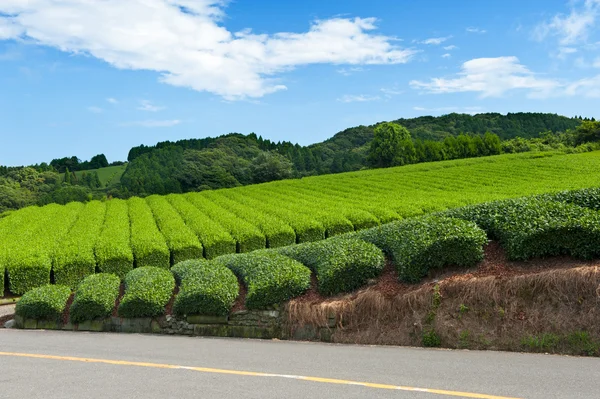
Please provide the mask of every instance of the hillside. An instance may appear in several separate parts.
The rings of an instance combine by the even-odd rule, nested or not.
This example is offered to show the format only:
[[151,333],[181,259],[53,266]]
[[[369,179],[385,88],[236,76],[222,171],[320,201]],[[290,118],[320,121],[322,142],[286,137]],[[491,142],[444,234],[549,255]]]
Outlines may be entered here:
[[[76,176],[79,181],[84,174],[90,174],[97,173],[101,184],[101,187],[106,188],[118,185],[120,183],[121,177],[126,170],[127,164],[122,165],[114,166],[109,166],[101,168],[95,169],[85,170],[73,172]],[[64,173],[62,173],[61,177],[64,181]]]
[[11,252],[0,252],[0,267],[7,268],[11,292],[21,293],[50,279],[51,269],[57,282],[71,285],[97,269],[123,275],[134,266],[154,265],[167,268],[173,262],[199,257],[212,258],[226,254],[314,241],[408,217],[473,203],[561,190],[596,186],[600,176],[600,152],[567,155],[554,153],[523,154],[431,163],[274,182],[237,188],[179,195],[159,196],[102,202],[74,203],[64,206],[27,207],[0,220],[0,248],[11,248]]

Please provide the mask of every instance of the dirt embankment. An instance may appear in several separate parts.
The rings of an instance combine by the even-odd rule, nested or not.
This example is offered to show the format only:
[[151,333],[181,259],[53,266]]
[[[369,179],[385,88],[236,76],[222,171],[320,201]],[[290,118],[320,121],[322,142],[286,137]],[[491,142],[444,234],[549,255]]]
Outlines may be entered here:
[[369,287],[351,295],[327,299],[310,294],[292,301],[287,305],[288,321],[287,328],[293,329],[306,324],[327,328],[329,316],[335,314],[338,326],[333,333],[332,341],[342,343],[436,346],[452,348],[489,349],[559,353],[600,356],[600,262],[578,261],[565,257],[518,262],[507,261],[501,248],[494,242],[486,247],[486,259],[473,270],[446,270],[418,285],[399,284],[393,265],[388,265],[380,279]]

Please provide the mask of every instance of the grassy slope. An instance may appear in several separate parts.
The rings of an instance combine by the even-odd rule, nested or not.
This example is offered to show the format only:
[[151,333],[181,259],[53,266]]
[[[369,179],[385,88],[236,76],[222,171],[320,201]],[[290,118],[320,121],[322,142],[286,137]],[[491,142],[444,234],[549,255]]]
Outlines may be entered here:
[[[89,173],[97,172],[101,182],[104,187],[109,187],[118,184],[127,166],[126,163],[125,165],[115,166],[111,166],[103,168],[83,171],[79,171],[75,172],[76,176],[80,178],[84,172]],[[64,174],[60,176],[64,178]]]

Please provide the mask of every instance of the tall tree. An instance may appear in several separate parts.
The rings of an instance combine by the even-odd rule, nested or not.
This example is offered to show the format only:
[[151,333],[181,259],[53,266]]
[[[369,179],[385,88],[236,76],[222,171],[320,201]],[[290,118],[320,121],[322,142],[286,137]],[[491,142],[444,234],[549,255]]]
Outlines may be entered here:
[[[402,152],[405,147],[408,147],[407,142],[410,141],[411,146],[412,144],[409,131],[402,126],[395,123],[385,122],[376,126],[374,130],[374,137],[369,149],[368,160],[369,164],[374,167],[389,167],[404,164],[404,160],[402,157]],[[414,152],[414,145],[411,150]]]

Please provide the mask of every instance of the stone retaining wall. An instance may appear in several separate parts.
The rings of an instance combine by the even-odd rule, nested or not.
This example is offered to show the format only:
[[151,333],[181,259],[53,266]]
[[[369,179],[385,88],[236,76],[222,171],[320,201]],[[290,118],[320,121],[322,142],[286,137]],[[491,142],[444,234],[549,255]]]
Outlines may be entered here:
[[317,340],[329,342],[335,329],[335,319],[331,319],[328,327],[317,327],[309,325],[297,328],[292,331],[286,327],[285,314],[279,310],[249,311],[245,310],[235,312],[228,316],[221,317],[198,315],[179,318],[169,315],[156,318],[140,318],[130,319],[115,317],[84,322],[76,324],[70,323],[63,323],[56,321],[24,320],[16,315],[15,320],[15,327],[25,329],[37,329],[103,332],[144,333],[167,334],[174,335],[274,339]]

